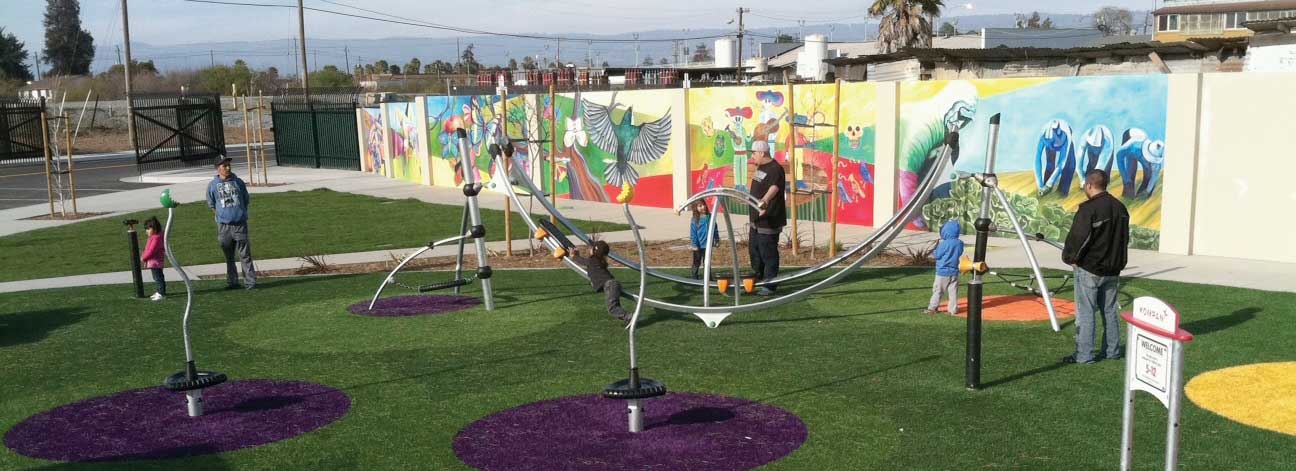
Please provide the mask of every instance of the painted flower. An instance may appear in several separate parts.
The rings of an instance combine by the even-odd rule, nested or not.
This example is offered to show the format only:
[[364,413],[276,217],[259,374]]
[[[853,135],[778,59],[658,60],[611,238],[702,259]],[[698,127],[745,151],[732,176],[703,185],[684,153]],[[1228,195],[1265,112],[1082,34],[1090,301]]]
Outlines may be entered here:
[[564,143],[566,147],[571,147],[576,144],[583,148],[588,144],[588,137],[580,118],[567,119],[567,125],[564,137]]

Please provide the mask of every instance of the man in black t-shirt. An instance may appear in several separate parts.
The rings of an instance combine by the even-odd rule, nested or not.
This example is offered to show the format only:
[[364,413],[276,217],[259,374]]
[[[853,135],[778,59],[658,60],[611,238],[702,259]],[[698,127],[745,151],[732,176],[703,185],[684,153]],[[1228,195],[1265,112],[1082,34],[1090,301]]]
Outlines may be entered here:
[[[756,165],[749,187],[752,195],[760,200],[760,210],[750,212],[749,255],[753,271],[758,280],[770,280],[777,276],[779,269],[779,235],[787,220],[785,196],[786,185],[786,174],[781,165],[771,157],[768,141],[756,140],[751,144],[749,160]],[[760,288],[757,294],[763,296],[772,295],[777,287],[775,284]]]

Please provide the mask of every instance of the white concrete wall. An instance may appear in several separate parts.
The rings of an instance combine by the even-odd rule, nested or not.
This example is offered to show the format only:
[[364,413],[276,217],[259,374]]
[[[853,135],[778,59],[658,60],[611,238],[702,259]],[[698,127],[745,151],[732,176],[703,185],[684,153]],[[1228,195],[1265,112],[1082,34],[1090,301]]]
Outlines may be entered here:
[[895,215],[898,196],[898,189],[897,185],[899,174],[897,162],[899,148],[898,137],[900,87],[898,82],[882,82],[877,84],[877,115],[875,140],[874,211],[873,220],[875,226],[883,224]]
[[1296,204],[1296,185],[1291,184],[1296,171],[1296,103],[1296,74],[1249,74],[1207,74],[1202,77],[1201,112],[1194,222],[1191,247],[1194,254],[1244,258],[1296,263],[1296,222],[1291,218]]
[[1169,77],[1168,86],[1166,136],[1166,161],[1172,163],[1165,166],[1163,177],[1161,211],[1161,235],[1159,248],[1161,252],[1186,255],[1192,252],[1192,227],[1196,185],[1198,149],[1198,131],[1200,124],[1200,74],[1176,74]]

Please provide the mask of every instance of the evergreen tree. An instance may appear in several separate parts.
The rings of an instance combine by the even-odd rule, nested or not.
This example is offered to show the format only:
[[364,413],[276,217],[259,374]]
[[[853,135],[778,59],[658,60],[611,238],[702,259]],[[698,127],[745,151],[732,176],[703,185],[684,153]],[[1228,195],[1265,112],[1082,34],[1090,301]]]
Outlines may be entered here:
[[51,65],[50,73],[54,75],[81,75],[88,74],[95,50],[92,37],[89,32],[81,29],[80,10],[79,0],[47,0],[47,9],[44,17],[45,37],[44,62]]
[[28,81],[33,79],[32,73],[25,62],[29,56],[24,44],[13,33],[5,34],[4,28],[0,26],[0,80],[9,80]]

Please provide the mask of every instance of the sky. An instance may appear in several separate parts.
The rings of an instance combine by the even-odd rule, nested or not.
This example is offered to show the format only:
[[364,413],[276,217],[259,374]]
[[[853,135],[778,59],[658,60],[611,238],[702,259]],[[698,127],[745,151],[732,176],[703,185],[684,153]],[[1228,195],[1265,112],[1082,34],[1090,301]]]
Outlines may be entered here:
[[[685,38],[689,29],[735,27],[726,23],[735,18],[738,5],[750,9],[743,20],[747,27],[773,27],[796,28],[799,19],[809,24],[836,22],[855,23],[864,21],[868,0],[823,0],[801,3],[784,0],[662,0],[610,1],[588,0],[473,0],[469,2],[449,2],[422,0],[304,0],[305,6],[369,16],[377,15],[348,7],[358,7],[400,17],[479,30],[555,34],[604,34],[659,30],[677,32]],[[132,44],[170,45],[206,42],[281,39],[296,36],[297,27],[296,10],[289,8],[270,8],[193,3],[182,0],[129,0]],[[376,39],[392,37],[454,37],[461,33],[378,22],[308,11],[306,15],[307,38],[348,39]],[[81,0],[83,28],[95,36],[96,58],[116,62],[116,48],[122,44],[120,0]],[[43,47],[43,17],[45,0],[0,0],[0,26],[23,41],[32,55]],[[1046,4],[1038,0],[946,0],[946,16],[1029,12]],[[1092,13],[1102,6],[1111,5],[1137,10],[1151,9],[1156,0],[1057,0],[1047,3],[1047,13]],[[295,5],[294,0],[227,0],[234,2]],[[809,8],[795,8],[790,5],[813,5]]]

